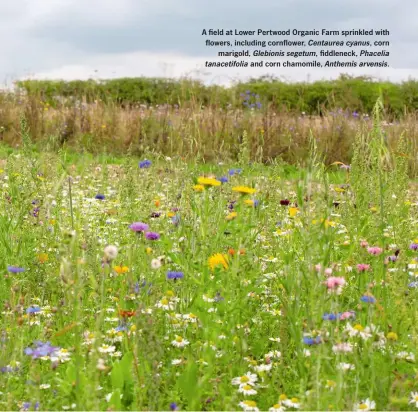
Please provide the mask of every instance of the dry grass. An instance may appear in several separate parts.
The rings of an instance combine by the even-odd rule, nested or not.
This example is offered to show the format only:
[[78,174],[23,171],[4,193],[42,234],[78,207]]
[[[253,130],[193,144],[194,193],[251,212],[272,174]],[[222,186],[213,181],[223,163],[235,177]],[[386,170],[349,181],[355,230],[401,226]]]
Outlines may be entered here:
[[[324,155],[326,162],[340,161],[349,163],[352,151],[351,147],[356,133],[362,128],[370,129],[373,123],[370,119],[350,116],[345,113],[330,114],[324,117],[312,117],[279,112],[267,107],[260,110],[226,110],[216,107],[203,108],[198,105],[180,109],[168,106],[150,107],[141,106],[126,108],[100,102],[88,105],[80,102],[71,105],[67,104],[52,108],[39,99],[13,96],[0,97],[0,140],[13,146],[21,145],[21,119],[25,119],[30,131],[31,140],[45,150],[56,150],[62,146],[71,147],[81,151],[100,152],[104,150],[117,154],[129,152],[137,156],[151,151],[167,156],[191,157],[207,161],[237,159],[245,134],[252,160],[265,162],[278,157],[289,163],[296,164],[307,158],[310,134],[316,139],[319,151]],[[409,155],[412,173],[416,174],[418,126],[417,115],[410,115],[395,123],[382,122],[389,147],[393,146],[399,136],[404,133],[410,143]]]

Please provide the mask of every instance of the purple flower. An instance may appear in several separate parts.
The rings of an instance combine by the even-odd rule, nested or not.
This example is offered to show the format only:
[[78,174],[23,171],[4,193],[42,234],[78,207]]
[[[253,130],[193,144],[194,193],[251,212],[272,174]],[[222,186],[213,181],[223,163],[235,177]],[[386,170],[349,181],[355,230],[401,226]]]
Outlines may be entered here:
[[242,171],[242,169],[230,169],[228,172],[229,175],[232,176],[236,174],[240,174]]
[[7,268],[8,272],[13,273],[20,273],[25,271],[25,269],[20,267],[14,266],[8,266]]
[[172,271],[168,271],[167,274],[167,279],[171,279],[175,280],[184,278],[184,273],[179,271],[180,272]]
[[146,159],[140,162],[139,163],[139,168],[143,169],[144,168],[149,168],[151,166],[152,162],[149,160]]
[[171,402],[173,403],[170,403],[170,410],[173,411],[177,410],[177,404],[175,402]]
[[136,232],[143,232],[147,230],[148,230],[149,226],[147,224],[140,222],[134,222],[128,227],[132,230]]
[[176,215],[172,217],[171,220],[174,225],[178,225],[180,222],[180,217],[177,215]]
[[415,251],[418,250],[418,243],[411,243],[409,247],[410,249]]
[[95,197],[95,199],[102,200],[106,199],[105,198],[105,195],[101,194],[97,194]]
[[408,284],[409,289],[410,288],[418,288],[418,282],[416,281],[414,281]]
[[152,212],[150,216],[152,218],[157,218],[161,216],[161,212]]
[[44,343],[40,341],[37,341],[34,343],[34,347],[31,348],[29,347],[24,350],[25,354],[32,357],[34,359],[36,359],[52,355],[60,349],[59,347],[55,347],[50,345],[50,342],[46,342]]
[[158,233],[154,232],[146,232],[145,235],[146,239],[151,240],[158,240],[160,239],[160,235]]

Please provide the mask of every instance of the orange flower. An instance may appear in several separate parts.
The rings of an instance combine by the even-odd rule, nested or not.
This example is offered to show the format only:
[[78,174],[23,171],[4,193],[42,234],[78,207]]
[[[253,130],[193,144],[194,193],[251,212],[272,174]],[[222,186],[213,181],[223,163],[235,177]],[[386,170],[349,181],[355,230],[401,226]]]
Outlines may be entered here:
[[156,199],[154,203],[156,207],[159,207],[160,205],[160,200]]
[[44,263],[48,261],[48,254],[44,253],[40,253],[39,255],[38,253],[38,258],[39,262],[43,264]]
[[229,249],[228,250],[228,254],[232,256],[234,256],[236,252],[235,251],[235,250],[231,248]]
[[124,274],[124,273],[128,272],[129,268],[126,266],[116,266],[112,269],[114,269],[116,273],[120,274]]
[[119,312],[120,316],[124,318],[131,317],[135,316],[136,311],[120,310]]

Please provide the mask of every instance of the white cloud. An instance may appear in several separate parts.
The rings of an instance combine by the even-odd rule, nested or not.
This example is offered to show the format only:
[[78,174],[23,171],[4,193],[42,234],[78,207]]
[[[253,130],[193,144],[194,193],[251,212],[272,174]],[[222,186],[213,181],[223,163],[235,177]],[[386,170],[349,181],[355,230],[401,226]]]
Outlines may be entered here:
[[351,71],[352,74],[364,74],[397,81],[413,76],[417,78],[418,54],[411,51],[418,49],[418,20],[410,17],[418,13],[418,3],[414,0],[404,0],[401,6],[397,0],[340,0],[334,3],[327,0],[258,0],[210,0],[90,0],[15,0],[11,2],[0,2],[0,54],[2,58],[0,69],[0,81],[20,78],[30,75],[40,78],[50,77],[67,79],[95,77],[103,78],[129,76],[167,76],[176,77],[193,74],[210,82],[227,82],[227,80],[267,74],[273,74],[292,80],[313,80],[338,76],[341,72],[350,73],[348,69],[338,70],[315,69],[307,70],[284,69],[267,71],[262,69],[204,69],[205,59],[215,60],[216,51],[204,47],[201,32],[202,28],[261,29],[331,29],[388,28],[391,32],[391,68],[378,71],[374,70]]

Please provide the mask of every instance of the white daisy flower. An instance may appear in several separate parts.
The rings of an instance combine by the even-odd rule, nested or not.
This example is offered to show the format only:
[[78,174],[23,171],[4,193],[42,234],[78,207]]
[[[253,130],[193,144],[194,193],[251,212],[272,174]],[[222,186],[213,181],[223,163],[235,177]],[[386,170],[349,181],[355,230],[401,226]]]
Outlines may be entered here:
[[242,407],[245,412],[251,412],[249,411],[255,412],[259,412],[259,410],[255,401],[247,400],[246,400],[239,403],[239,406]]
[[176,339],[171,342],[173,346],[180,348],[182,348],[186,346],[190,343],[189,341],[185,339],[180,336],[176,336]]
[[242,393],[247,396],[248,395],[256,395],[257,393],[257,392],[252,386],[248,384],[244,384],[239,386],[238,392]]
[[409,405],[410,404],[412,404],[416,407],[414,408],[418,408],[418,392],[411,392],[410,397]]
[[362,412],[365,411],[375,410],[376,408],[376,403],[368,398],[367,399],[362,401],[354,406],[354,411]]
[[114,346],[103,344],[98,349],[98,351],[101,353],[113,353],[116,349],[116,347]]
[[245,375],[238,377],[232,379],[232,384],[235,385],[244,385],[246,384],[254,386],[255,383],[258,379],[257,375],[250,372],[247,372]]

